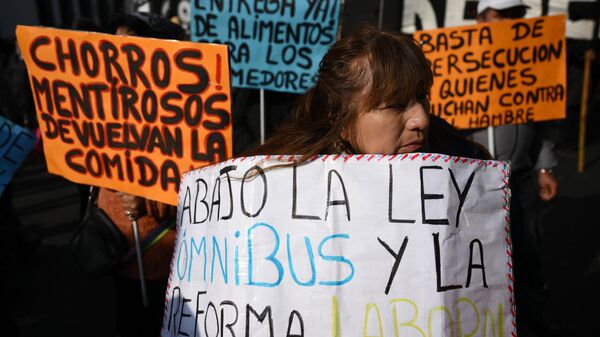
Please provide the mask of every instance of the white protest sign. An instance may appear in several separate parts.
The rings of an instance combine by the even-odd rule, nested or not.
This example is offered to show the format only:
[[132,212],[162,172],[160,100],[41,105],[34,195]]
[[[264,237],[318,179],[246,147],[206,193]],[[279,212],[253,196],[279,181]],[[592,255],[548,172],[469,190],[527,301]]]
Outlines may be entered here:
[[180,188],[177,221],[178,230],[167,294],[162,336],[344,336],[509,336],[515,332],[512,286],[511,248],[508,224],[508,167],[506,163],[417,153],[387,156],[375,155],[343,155],[314,157],[306,164],[293,166],[294,156],[264,156],[239,158],[186,173]]

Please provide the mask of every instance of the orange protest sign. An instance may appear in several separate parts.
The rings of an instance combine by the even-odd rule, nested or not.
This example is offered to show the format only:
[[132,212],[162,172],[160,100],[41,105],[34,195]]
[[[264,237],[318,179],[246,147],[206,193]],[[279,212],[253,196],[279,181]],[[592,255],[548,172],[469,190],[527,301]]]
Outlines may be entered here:
[[26,63],[44,144],[44,149],[49,171],[78,183],[105,187],[176,205],[179,184],[182,174],[186,171],[226,159],[232,155],[232,132],[228,52],[226,46],[103,34],[24,26],[18,26],[16,31],[18,42]]
[[540,121],[565,118],[566,111],[566,61],[565,16],[549,16],[536,18],[504,21],[492,23],[415,32],[415,39],[421,42],[423,51],[430,62],[434,77],[434,82],[431,94],[431,110],[434,115],[441,117],[458,128],[480,128],[508,124],[520,124],[532,121]]

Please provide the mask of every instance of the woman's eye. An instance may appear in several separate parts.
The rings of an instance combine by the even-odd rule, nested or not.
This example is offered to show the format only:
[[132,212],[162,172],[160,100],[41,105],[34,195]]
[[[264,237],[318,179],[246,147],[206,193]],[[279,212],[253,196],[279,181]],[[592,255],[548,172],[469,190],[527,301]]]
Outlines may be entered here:
[[395,110],[393,111],[400,112],[401,112],[405,109],[399,105],[392,105],[388,107],[385,109]]

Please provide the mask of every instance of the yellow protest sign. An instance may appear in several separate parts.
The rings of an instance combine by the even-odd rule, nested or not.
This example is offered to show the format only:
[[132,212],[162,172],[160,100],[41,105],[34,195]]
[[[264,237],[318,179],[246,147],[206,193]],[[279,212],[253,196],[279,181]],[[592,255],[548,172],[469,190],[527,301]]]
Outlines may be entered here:
[[529,19],[510,20],[491,23],[415,32],[415,39],[421,43],[434,75],[434,82],[431,94],[431,110],[434,115],[441,117],[458,128],[480,128],[508,124],[520,124],[532,121],[541,121],[566,118],[566,61],[565,16],[549,16]]
[[103,34],[36,27],[17,26],[17,39],[26,63],[44,144],[44,149],[49,172],[60,175],[74,182],[105,187],[176,205],[179,183],[183,172],[226,159],[232,155],[232,132],[228,54],[227,46]]

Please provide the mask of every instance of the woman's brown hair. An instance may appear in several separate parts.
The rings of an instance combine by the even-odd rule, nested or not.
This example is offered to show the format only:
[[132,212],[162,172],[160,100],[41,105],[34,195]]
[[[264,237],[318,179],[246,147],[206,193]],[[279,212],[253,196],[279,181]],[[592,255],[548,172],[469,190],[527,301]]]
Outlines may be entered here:
[[383,104],[396,107],[401,111],[417,100],[424,99],[429,92],[433,79],[428,63],[416,41],[409,36],[388,32],[383,32],[371,26],[363,26],[352,35],[338,40],[326,54],[320,64],[317,83],[306,93],[299,98],[291,120],[277,131],[266,143],[244,154],[246,155],[271,154],[291,154],[302,155],[300,163],[315,155],[338,152],[343,133],[350,133],[360,111],[369,111]]

